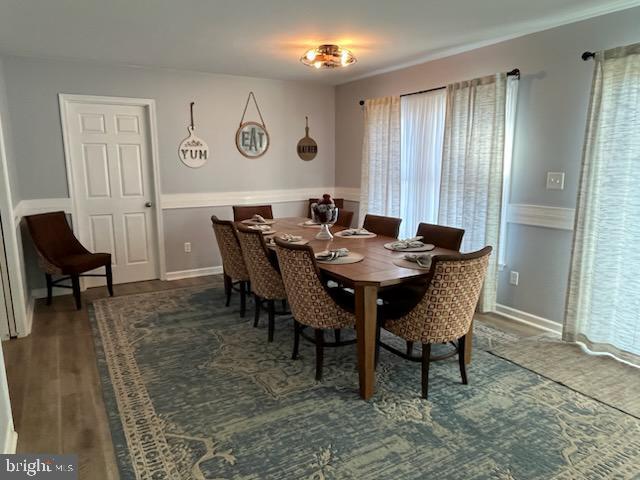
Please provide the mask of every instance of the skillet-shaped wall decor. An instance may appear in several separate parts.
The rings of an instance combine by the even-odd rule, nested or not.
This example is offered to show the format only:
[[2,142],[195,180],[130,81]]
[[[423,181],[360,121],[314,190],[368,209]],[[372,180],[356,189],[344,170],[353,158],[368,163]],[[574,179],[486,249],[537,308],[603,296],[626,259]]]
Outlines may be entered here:
[[[270,141],[266,126],[257,103],[254,93],[250,92],[247,99],[242,116],[239,127],[236,133],[236,146],[241,154],[248,158],[257,158],[265,154],[269,147]],[[260,119],[261,123],[250,121],[244,122],[246,112],[250,98],[253,98],[254,103]]]
[[297,147],[297,152],[299,156],[302,160],[308,161],[312,160],[316,157],[318,149],[317,144],[309,135],[308,117],[306,115],[305,118],[306,123],[305,130],[305,136],[298,142]]
[[194,132],[195,130],[193,116],[193,110],[194,102],[190,102],[190,116],[191,122],[188,128],[189,136],[180,143],[178,150],[179,157],[182,162],[189,167],[194,168],[202,167],[208,159],[209,155],[209,148],[206,142],[196,136]]

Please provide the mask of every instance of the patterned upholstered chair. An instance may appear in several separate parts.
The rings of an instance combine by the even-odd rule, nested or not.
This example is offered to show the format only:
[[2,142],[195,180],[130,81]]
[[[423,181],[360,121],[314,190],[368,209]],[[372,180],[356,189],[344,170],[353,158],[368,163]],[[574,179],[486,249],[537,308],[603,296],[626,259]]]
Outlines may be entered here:
[[400,226],[402,219],[393,217],[381,216],[377,215],[367,214],[364,219],[363,228],[373,233],[383,236],[397,238],[399,233]]
[[[77,239],[67,221],[65,213],[61,211],[47,213],[26,216],[25,220],[38,255],[39,266],[45,273],[47,288],[47,305],[52,304],[52,287],[67,288],[72,289],[77,309],[81,309],[81,303],[80,276],[103,276],[99,274],[85,274],[87,272],[101,267],[105,267],[105,274],[109,295],[113,296],[111,253],[90,253]],[[61,282],[71,280],[71,286],[59,284]],[[53,275],[60,275],[63,277],[53,281]]]
[[461,246],[465,230],[457,228],[425,223],[420,223],[415,236],[422,236],[425,243],[429,243],[441,248],[450,250],[459,251]]
[[254,328],[258,325],[261,310],[263,303],[267,303],[268,319],[268,341],[273,342],[275,323],[275,300],[286,301],[287,296],[275,256],[268,248],[261,232],[247,227],[241,224],[237,224],[239,239],[255,299],[255,307]]
[[234,221],[237,222],[248,219],[252,218],[256,214],[260,215],[266,219],[273,219],[272,206],[270,205],[262,205],[258,206],[233,206],[232,209],[233,209]]
[[[422,396],[427,399],[428,391],[428,378],[432,344],[455,342],[459,360],[459,366],[463,384],[467,384],[467,379],[464,358],[465,342],[472,339],[467,337],[486,274],[492,247],[486,247],[477,252],[466,254],[434,256],[429,273],[429,283],[425,292],[415,305],[394,305],[393,300],[383,307],[380,312],[381,322],[384,329],[406,340],[423,343],[421,358],[414,358],[381,342],[378,335],[377,348],[382,347],[406,359],[422,362]],[[404,298],[400,295],[398,302],[403,302]]]
[[[294,344],[292,358],[297,359],[300,335],[315,344],[316,352],[316,380],[322,380],[324,347],[334,347],[353,344],[356,340],[340,341],[337,334],[335,342],[325,342],[324,334],[326,329],[337,332],[346,327],[353,328],[355,324],[354,306],[354,297],[337,288],[328,288],[321,277],[312,248],[307,245],[294,245],[276,238],[276,250],[284,284],[288,295],[289,302],[294,319]],[[305,327],[312,327],[315,333],[314,338],[308,337],[303,333]]]
[[229,306],[233,288],[236,287],[240,294],[240,316],[244,317],[246,310],[246,295],[249,290],[249,275],[244,260],[235,225],[230,221],[219,220],[217,216],[213,215],[211,217],[212,227],[217,241],[223,264],[224,285],[226,296],[226,306]]

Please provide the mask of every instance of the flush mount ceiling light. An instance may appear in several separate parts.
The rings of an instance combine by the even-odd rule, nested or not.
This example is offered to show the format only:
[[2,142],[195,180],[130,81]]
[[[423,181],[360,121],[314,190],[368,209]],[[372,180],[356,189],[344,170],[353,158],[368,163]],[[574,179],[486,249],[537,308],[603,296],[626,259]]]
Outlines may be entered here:
[[308,66],[318,68],[328,68],[345,67],[354,63],[357,61],[356,59],[350,51],[337,45],[325,44],[307,51],[300,59],[301,62]]

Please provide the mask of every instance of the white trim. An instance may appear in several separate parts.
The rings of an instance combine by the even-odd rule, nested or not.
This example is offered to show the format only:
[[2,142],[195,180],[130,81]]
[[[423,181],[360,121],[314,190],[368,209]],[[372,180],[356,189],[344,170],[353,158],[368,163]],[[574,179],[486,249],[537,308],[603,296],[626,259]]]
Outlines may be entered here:
[[542,227],[567,230],[573,230],[574,226],[575,209],[538,205],[516,204],[509,204],[507,220],[510,223],[514,223]]
[[223,273],[223,266],[214,266],[212,267],[207,267],[195,269],[178,271],[168,272],[167,271],[166,278],[167,281],[171,281],[186,278],[192,278],[204,276],[215,275]]
[[532,314],[501,304],[496,305],[495,313],[499,315],[523,324],[534,327],[547,332],[551,332],[557,334],[562,334],[562,325],[558,323],[548,319]]
[[8,430],[4,435],[5,439],[2,453],[7,454],[15,454],[17,449],[17,444],[18,436],[17,432],[11,429],[13,425],[12,421],[11,424],[7,426]]
[[[603,5],[597,5],[592,8],[581,10],[579,14],[570,13],[556,18],[536,20],[517,27],[517,30],[507,34],[500,35],[496,32],[487,34],[487,39],[475,42],[438,50],[430,52],[413,60],[375,70],[358,76],[347,78],[337,83],[336,86],[341,85],[382,74],[391,72],[418,65],[496,44],[517,38],[600,16],[635,7],[640,5],[640,0],[621,0]],[[423,88],[430,88],[426,84]]]
[[[160,279],[166,279],[166,261],[164,240],[163,217],[160,205],[161,198],[160,191],[161,187],[158,148],[158,139],[156,115],[155,100],[151,99],[138,98],[64,94],[59,93],[59,100],[64,152],[69,196],[71,200],[71,212],[73,217],[78,218],[77,214],[79,210],[74,193],[74,187],[69,134],[67,126],[67,106],[71,103],[84,103],[140,106],[145,108],[148,114],[150,142],[149,149],[152,162],[151,168],[154,191],[156,237],[155,242],[157,253],[157,272]],[[79,236],[79,221],[73,221],[73,228],[75,234]]]
[[62,210],[69,214],[72,214],[72,202],[70,198],[47,198],[45,199],[31,199],[19,201],[15,207],[13,212],[16,223],[19,223],[24,216]]

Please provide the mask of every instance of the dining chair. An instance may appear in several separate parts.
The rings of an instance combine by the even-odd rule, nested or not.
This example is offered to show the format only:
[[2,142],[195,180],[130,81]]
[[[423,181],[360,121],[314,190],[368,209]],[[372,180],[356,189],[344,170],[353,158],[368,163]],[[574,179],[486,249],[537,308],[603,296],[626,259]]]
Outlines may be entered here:
[[[486,274],[492,248],[488,246],[476,252],[453,255],[437,255],[433,257],[428,275],[429,283],[420,298],[415,298],[415,291],[409,289],[406,295],[398,295],[396,301],[391,300],[379,310],[380,321],[377,334],[376,359],[379,355],[379,347],[383,348],[406,359],[422,363],[422,398],[428,398],[428,379],[430,362],[451,356],[431,357],[431,345],[441,343],[453,343],[456,348],[453,354],[457,353],[462,383],[467,385],[467,377],[464,357],[465,343],[472,340],[469,332]],[[403,339],[422,344],[421,357],[414,357],[406,354],[380,341],[380,327]],[[413,302],[408,300],[413,295]]]
[[363,224],[363,228],[373,233],[383,236],[397,238],[399,233],[400,225],[403,220],[399,218],[367,214],[366,213]]
[[[354,296],[346,293],[340,288],[328,288],[322,278],[314,256],[313,249],[307,245],[295,245],[282,240],[276,237],[276,250],[284,284],[286,289],[292,314],[294,318],[294,341],[292,359],[297,359],[299,348],[300,336],[315,344],[316,356],[316,370],[315,377],[318,381],[322,380],[324,351],[324,347],[336,347],[354,344],[356,340],[340,341],[338,333],[343,327],[355,328],[355,307]],[[336,337],[335,342],[325,342],[325,330],[333,330]],[[314,329],[314,338],[307,336],[303,331],[307,327]]]
[[[313,203],[317,203],[322,199],[316,198],[309,198],[308,201],[307,215],[310,219],[311,217],[311,206]],[[333,201],[335,205],[339,210],[339,212],[341,212],[344,206],[344,199],[340,198],[332,198]]]
[[[111,254],[107,253],[92,253],[85,248],[75,236],[67,221],[65,211],[47,213],[25,216],[25,220],[36,250],[40,267],[45,274],[47,289],[47,306],[52,304],[52,287],[67,288],[72,289],[77,310],[82,308],[79,278],[87,276],[91,277],[102,276],[106,277],[108,292],[113,297],[113,288]],[[84,273],[104,266],[105,274],[90,274]],[[71,286],[59,284],[61,282],[71,280]],[[52,279],[55,274],[64,276],[56,280]]]
[[262,232],[250,228],[241,224],[237,224],[238,237],[249,276],[251,287],[255,301],[255,308],[254,327],[258,326],[262,305],[266,302],[268,315],[268,341],[272,342],[274,337],[275,321],[275,300],[286,302],[287,296],[280,272],[277,260],[266,244]]
[[225,305],[229,307],[233,288],[236,287],[240,294],[240,316],[244,318],[246,310],[246,295],[249,291],[249,275],[245,263],[238,237],[236,229],[233,222],[219,219],[216,215],[211,215],[212,226],[222,259],[224,284],[226,299]]
[[232,206],[235,223],[252,218],[256,214],[261,215],[264,219],[273,219],[272,205],[239,206]]
[[422,236],[424,243],[432,244],[438,247],[450,250],[459,251],[461,246],[465,230],[457,228],[445,226],[426,223],[420,223],[415,236]]
[[340,226],[347,228],[350,228],[353,220],[354,213],[353,211],[341,210],[339,208],[338,214],[338,218],[335,225]]

